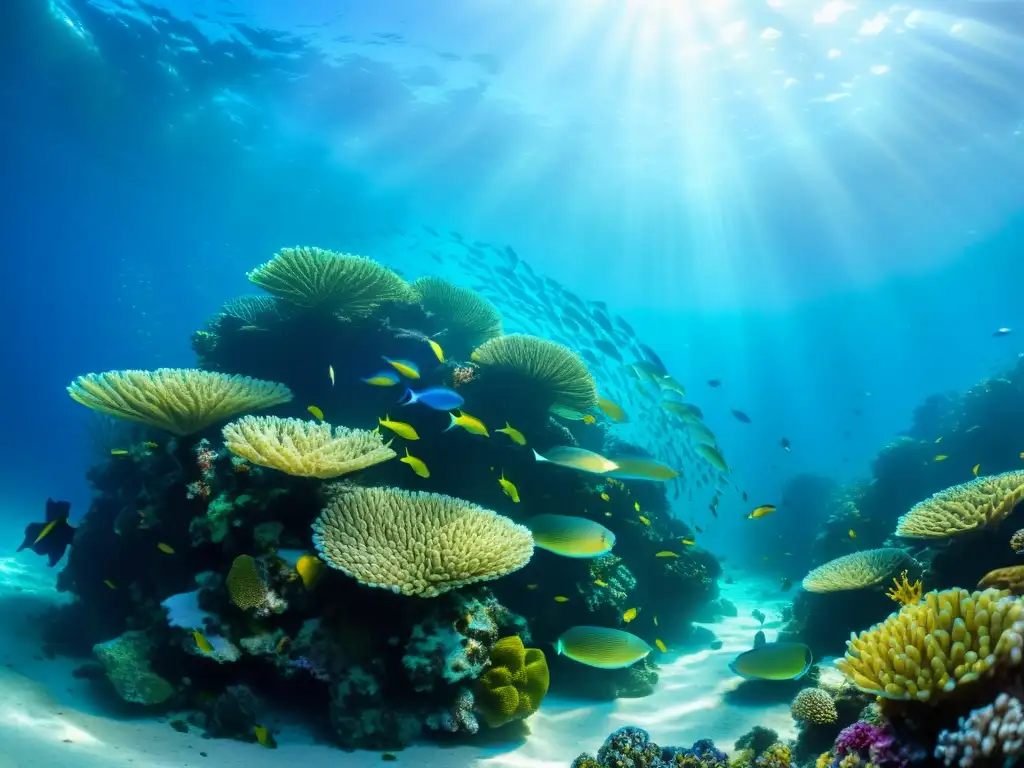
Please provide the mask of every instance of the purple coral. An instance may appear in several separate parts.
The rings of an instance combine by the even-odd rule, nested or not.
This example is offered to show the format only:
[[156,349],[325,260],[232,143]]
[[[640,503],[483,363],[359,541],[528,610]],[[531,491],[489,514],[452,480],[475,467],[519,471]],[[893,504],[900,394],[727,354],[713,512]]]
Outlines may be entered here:
[[288,660],[287,665],[291,669],[304,671],[311,675],[314,679],[324,682],[330,682],[330,674],[319,665],[306,657],[299,657],[299,658]]
[[841,731],[835,742],[834,750],[837,758],[853,755],[865,758],[871,763],[880,767],[905,768],[910,761],[905,749],[897,745],[895,739],[885,727],[863,721],[859,721]]

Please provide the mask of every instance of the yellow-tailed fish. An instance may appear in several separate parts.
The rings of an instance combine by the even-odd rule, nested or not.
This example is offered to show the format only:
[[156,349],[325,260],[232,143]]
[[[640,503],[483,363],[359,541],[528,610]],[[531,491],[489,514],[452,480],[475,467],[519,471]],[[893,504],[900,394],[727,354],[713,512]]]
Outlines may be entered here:
[[687,537],[679,540],[683,545],[690,546],[694,546],[696,541],[692,538]]
[[151,441],[146,441],[141,444],[145,447],[149,449],[155,449],[159,447],[158,443]]
[[634,502],[634,508],[636,512],[640,512],[641,511],[641,507],[639,503],[640,502]]
[[441,347],[437,342],[432,339],[427,338],[427,342],[436,357],[439,362],[444,363],[445,361],[445,357],[443,351]]
[[539,585],[534,583],[535,584],[527,584],[526,587],[529,590],[533,590],[537,589]]
[[653,650],[647,643],[637,636],[621,630],[603,627],[577,626],[565,631],[555,643],[556,652],[584,665],[604,669],[617,669],[627,667],[646,657]]
[[464,412],[459,411],[457,416],[455,412],[450,413],[450,425],[445,431],[451,430],[457,426],[472,434],[481,435],[489,438],[488,430],[482,421]]
[[335,373],[332,365],[329,365],[328,370],[330,382],[332,387],[335,385]]
[[569,601],[569,598],[564,596],[555,596],[553,601],[560,603],[564,603]]
[[943,437],[941,436],[934,441],[935,444],[941,443],[943,439]]
[[767,504],[756,507],[747,517],[747,519],[759,519],[775,512],[777,508],[773,505]]
[[421,377],[418,367],[410,361],[402,360],[395,360],[385,357],[382,358],[387,364],[392,366],[398,373],[407,378],[413,380],[417,380]]
[[593,415],[589,414],[585,414],[582,420],[586,425],[591,425],[596,423],[596,419]]
[[404,422],[390,420],[389,414],[383,419],[378,418],[379,425],[389,429],[402,438],[408,440],[418,440],[419,436],[415,429],[410,425]]
[[676,558],[680,556],[676,553],[671,551],[664,550],[666,551],[661,551],[657,552],[655,556],[659,558]]
[[312,589],[316,584],[322,575],[325,567],[323,562],[316,555],[306,554],[299,558],[296,564],[295,569],[299,575],[306,589]]
[[163,542],[159,542],[157,545],[158,550],[166,554],[175,554],[175,550],[169,545]]
[[567,446],[559,446],[550,450],[544,455],[533,450],[536,461],[541,462],[549,462],[564,467],[594,474],[606,474],[618,468],[617,464],[598,454],[584,449]]
[[667,647],[663,641],[659,638],[655,638],[655,644],[659,651],[663,653],[667,653]]
[[601,524],[586,518],[562,515],[542,514],[531,518],[524,523],[531,531],[536,546],[561,556],[575,558],[591,558],[601,556],[610,552],[615,543],[615,534]]
[[605,492],[600,493],[600,498],[604,501],[610,501],[610,497],[608,496],[610,495]]
[[857,537],[855,530],[851,528],[848,532],[848,535],[850,539],[855,540]]
[[198,631],[193,631],[192,635],[199,650],[206,654],[212,654],[214,651],[214,647],[202,633]]
[[593,584],[599,587],[607,587],[608,583],[604,581],[599,579],[594,579]]
[[113,456],[124,456],[128,455],[128,451],[124,449],[112,449],[109,453]]
[[550,412],[564,419],[576,421],[584,420],[587,414],[573,409],[558,405],[554,405],[549,408]]
[[737,656],[729,665],[730,670],[735,674],[746,679],[772,680],[776,681],[800,679],[806,675],[813,663],[812,653],[806,644],[793,642],[780,642],[768,643],[763,641],[763,633],[760,633],[761,642],[752,649]]
[[625,623],[629,623],[637,617],[639,609],[634,607],[626,610],[622,615],[622,619]]
[[973,466],[972,472],[975,477],[978,477],[980,468],[980,463]]
[[312,415],[319,421],[324,421],[324,415],[321,409],[315,405],[311,405],[307,407],[307,411]]
[[948,455],[941,454],[934,456],[934,461],[938,462],[946,460],[948,457]]
[[606,398],[599,397],[597,403],[599,409],[607,416],[613,420],[620,423],[626,422],[628,418],[623,408],[616,403]]
[[497,429],[496,432],[503,433],[507,435],[512,441],[519,445],[526,445],[526,438],[520,431],[514,428],[506,421],[505,427],[501,429]]
[[651,521],[646,517],[641,515],[638,518],[641,523],[646,526],[650,526],[651,525]]
[[109,580],[104,580],[104,584],[109,588],[116,591],[117,587],[116,585],[113,581]]
[[502,470],[502,473],[498,481],[498,482],[504,493],[515,503],[519,503],[520,499],[518,491],[515,484],[505,478]]
[[266,727],[259,725],[255,725],[253,730],[257,741],[261,746],[271,749],[275,749],[277,745],[272,734]]
[[608,459],[616,464],[617,468],[607,473],[611,476],[620,479],[629,479],[667,481],[678,477],[679,473],[666,465],[651,458],[635,456],[612,456]]
[[695,451],[703,458],[707,461],[714,467],[720,471],[727,472],[729,468],[724,458],[716,447],[702,443],[696,446]]
[[405,449],[405,457],[399,459],[400,462],[408,464],[417,475],[423,478],[430,478],[430,473],[428,467],[424,461],[410,454],[408,448]]

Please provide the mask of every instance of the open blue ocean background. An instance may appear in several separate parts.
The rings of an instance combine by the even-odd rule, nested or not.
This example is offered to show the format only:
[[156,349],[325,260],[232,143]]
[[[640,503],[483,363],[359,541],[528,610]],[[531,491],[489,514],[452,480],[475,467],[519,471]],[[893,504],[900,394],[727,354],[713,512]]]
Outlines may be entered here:
[[[225,300],[249,290],[243,274],[284,246],[307,244],[369,254],[415,275],[425,255],[401,245],[424,225],[513,248],[536,269],[626,318],[703,409],[751,502],[775,504],[786,480],[807,471],[845,481],[865,474],[878,448],[908,426],[913,408],[930,393],[969,386],[1024,353],[1024,89],[1024,13],[1013,2],[790,2],[676,3],[650,0],[484,3],[471,0],[350,2],[9,0],[0,5],[2,193],[4,376],[3,516],[13,529],[37,518],[46,496],[71,499],[77,517],[88,507],[86,414],[64,391],[74,376],[91,371],[192,365],[189,336]],[[743,525],[748,508],[730,495],[706,546],[736,559],[764,550]],[[815,524],[778,515],[764,523],[774,531]],[[751,425],[734,420],[731,408],[750,414]]]

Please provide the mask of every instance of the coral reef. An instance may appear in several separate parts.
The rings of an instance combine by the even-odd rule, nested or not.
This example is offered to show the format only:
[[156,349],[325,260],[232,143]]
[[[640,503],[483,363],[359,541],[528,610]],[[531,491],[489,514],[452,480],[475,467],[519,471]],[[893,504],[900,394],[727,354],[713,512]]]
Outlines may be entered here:
[[[596,757],[588,753],[581,754],[572,762],[572,768],[729,768],[729,758],[725,753],[717,749],[712,741],[706,739],[697,741],[690,748],[662,747],[650,741],[649,735],[645,730],[632,726],[626,726],[610,734],[598,751]],[[771,759],[776,759],[787,754],[783,745],[779,745],[779,749],[772,752]],[[771,762],[765,764],[765,768],[788,768],[789,763]]]
[[150,663],[152,644],[145,634],[139,631],[129,631],[112,640],[94,646],[93,651],[118,695],[127,702],[147,706],[159,705],[167,701],[174,693],[174,685],[152,670]]
[[815,724],[829,724],[837,721],[838,715],[834,699],[828,692],[820,688],[806,688],[799,692],[791,704],[791,711],[795,719]]
[[523,642],[518,636],[510,636],[495,643],[490,652],[490,666],[477,680],[477,706],[489,727],[497,727],[516,720],[524,719],[536,711],[547,692],[550,682],[548,669],[544,653],[538,649],[524,647]]
[[971,711],[967,718],[961,718],[957,731],[944,730],[939,736],[934,756],[942,760],[947,766],[958,765],[962,768],[969,768],[977,763],[1008,764],[1024,751],[1024,707],[1019,699],[1002,692],[992,704]]

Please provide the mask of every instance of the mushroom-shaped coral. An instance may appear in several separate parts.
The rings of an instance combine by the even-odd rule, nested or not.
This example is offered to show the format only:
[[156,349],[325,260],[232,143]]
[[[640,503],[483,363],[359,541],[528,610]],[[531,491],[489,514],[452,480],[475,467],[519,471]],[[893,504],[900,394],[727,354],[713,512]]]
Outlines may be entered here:
[[896,536],[911,538],[942,539],[997,525],[1003,521],[1024,498],[1024,472],[1017,471],[979,478],[944,490],[917,504],[897,521]]
[[223,432],[226,447],[233,453],[258,465],[277,469],[294,476],[331,478],[354,472],[395,457],[396,453],[384,444],[379,433],[332,426],[326,423],[289,418],[246,416],[225,426]]
[[[1010,765],[1019,755],[1024,754],[1024,707],[1018,698],[1001,693],[992,704],[974,710],[965,718],[960,719],[958,731],[945,730],[940,733],[934,753],[935,758],[942,760],[947,767],[957,764],[963,768],[969,768],[979,761],[985,764]],[[996,762],[991,762],[994,757],[1000,759]]]
[[977,587],[980,589],[989,588],[1006,589],[1017,595],[1024,594],[1024,566],[1017,565],[996,569],[988,573],[979,581]]
[[846,656],[835,663],[860,690],[888,699],[902,700],[935,701],[995,670],[1001,664],[1019,664],[1024,643],[1021,600],[1001,591],[992,589],[970,593],[964,589],[928,592],[920,604],[906,605],[883,621],[849,640]]
[[292,304],[305,307],[323,307],[339,313],[345,318],[350,319],[369,315],[380,306],[389,303],[415,303],[417,294],[398,274],[370,258],[312,247],[284,248],[270,260],[247,274],[249,281],[270,293]]
[[803,578],[802,587],[809,592],[822,593],[849,590],[863,589],[881,584],[893,575],[914,562],[904,550],[896,548],[881,548],[869,550],[863,550],[836,558],[814,569]]
[[820,688],[805,688],[798,693],[791,704],[791,713],[795,719],[817,724],[827,724],[835,722],[839,718],[835,702],[831,695],[826,691]]
[[533,539],[528,529],[494,512],[459,499],[443,495],[381,487],[336,486],[331,499],[313,525],[313,542],[327,564],[368,586],[384,588],[400,594],[433,597],[468,584],[500,578],[525,566],[532,557]]
[[178,436],[191,435],[219,421],[226,420],[244,412],[271,407],[292,400],[292,392],[282,384],[239,376],[194,369],[175,369],[164,368],[151,371],[134,370],[116,371],[80,376],[66,389],[74,400],[96,411],[156,428]]
[[434,276],[426,276],[413,282],[412,287],[420,296],[421,305],[427,312],[442,318],[447,327],[443,338],[445,346],[454,355],[461,358],[483,343],[502,335],[502,319],[498,310],[479,293]]
[[280,304],[274,296],[252,295],[247,295],[234,298],[225,303],[221,309],[221,314],[228,317],[232,317],[240,321],[246,326],[258,327],[270,320],[274,320],[280,317]]
[[491,666],[477,681],[476,705],[489,727],[498,727],[512,721],[525,719],[537,710],[549,687],[549,671],[544,653],[538,648],[525,648],[520,636],[511,636],[499,640],[494,646],[490,654]]
[[582,358],[570,349],[554,342],[524,334],[511,334],[492,339],[472,352],[472,358],[486,373],[492,371],[517,383],[523,392],[528,392],[532,401],[547,407],[555,406],[578,412],[586,412],[596,407],[598,394],[595,381]]

